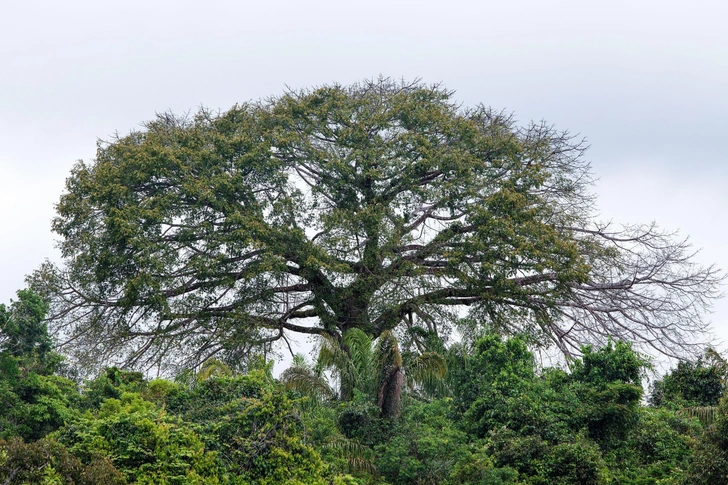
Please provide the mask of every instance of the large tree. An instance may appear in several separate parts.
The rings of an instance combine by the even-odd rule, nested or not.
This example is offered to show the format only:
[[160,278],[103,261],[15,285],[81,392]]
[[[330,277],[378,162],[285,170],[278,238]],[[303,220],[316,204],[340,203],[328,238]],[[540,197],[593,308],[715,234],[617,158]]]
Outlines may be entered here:
[[154,362],[165,356],[198,360],[220,352],[236,353],[298,333],[340,337],[354,327],[373,337],[412,325],[444,336],[466,307],[477,321],[503,332],[527,332],[572,354],[584,342],[603,342],[609,337],[634,340],[668,354],[679,354],[701,339],[706,327],[701,315],[715,296],[721,276],[714,269],[695,266],[689,245],[652,225],[617,228],[595,222],[591,180],[582,142],[543,123],[519,127],[510,117],[482,106],[462,108],[443,87],[378,80],[347,86],[331,85],[237,106],[222,114],[202,110],[194,116],[161,115],[142,129],[100,144],[95,161],[75,165],[52,226],[59,235],[64,262],[59,268],[48,264],[34,275],[37,287],[52,296],[53,328],[88,356],[114,355],[130,363]]

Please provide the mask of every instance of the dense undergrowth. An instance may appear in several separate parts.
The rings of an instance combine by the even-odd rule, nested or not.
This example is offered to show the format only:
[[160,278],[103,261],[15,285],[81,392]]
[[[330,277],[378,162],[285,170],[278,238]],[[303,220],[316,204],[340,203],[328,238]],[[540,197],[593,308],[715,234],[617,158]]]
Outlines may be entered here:
[[[361,369],[377,359],[359,360],[359,373],[369,378],[352,381],[348,399],[338,399],[321,367],[297,357],[292,368],[277,379],[271,375],[271,364],[257,359],[246,363],[246,373],[236,372],[228,365],[212,362],[199,371],[183,373],[173,379],[147,379],[140,373],[108,367],[95,378],[79,382],[54,349],[41,322],[45,304],[34,294],[21,292],[19,301],[0,311],[3,336],[0,362],[0,484],[346,484],[481,484],[539,484],[716,485],[728,482],[728,400],[724,400],[725,365],[714,351],[698,362],[683,362],[654,384],[647,397],[642,386],[648,364],[628,343],[616,342],[600,348],[584,348],[582,357],[571,362],[568,370],[538,367],[525,340],[486,334],[470,343],[437,349],[448,370],[404,382],[396,413],[384,412],[376,369]],[[408,375],[406,361],[420,362],[403,351],[405,377],[418,375],[413,363]]]

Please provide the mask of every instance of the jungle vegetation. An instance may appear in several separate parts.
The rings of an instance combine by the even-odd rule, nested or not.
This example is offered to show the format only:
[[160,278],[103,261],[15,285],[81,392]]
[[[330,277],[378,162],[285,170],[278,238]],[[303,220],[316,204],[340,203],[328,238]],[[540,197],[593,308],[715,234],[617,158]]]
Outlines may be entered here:
[[431,344],[423,353],[412,340],[385,334],[374,340],[356,328],[344,335],[350,352],[344,353],[335,341],[321,340],[314,359],[298,354],[277,379],[272,376],[272,363],[255,354],[235,368],[212,358],[199,367],[164,378],[151,378],[139,372],[109,366],[86,380],[54,350],[44,319],[48,304],[30,290],[23,290],[9,306],[0,306],[0,405],[0,483],[11,484],[395,484],[632,484],[715,485],[728,483],[728,408],[725,360],[713,350],[695,361],[682,361],[646,391],[643,387],[651,363],[628,343],[614,340],[601,347],[587,346],[563,368],[539,366],[524,336],[503,337],[488,331],[444,348],[438,338],[419,337]]
[[[598,221],[584,142],[541,122],[520,127],[512,117],[481,105],[463,108],[443,86],[381,79],[345,86],[329,85],[238,105],[225,112],[200,111],[190,116],[160,115],[141,129],[99,144],[95,160],[76,164],[58,204],[54,227],[63,260],[42,265],[10,304],[0,306],[0,483],[11,484],[330,484],[695,485],[728,483],[728,364],[708,343],[704,313],[719,294],[722,272],[696,264],[689,242],[652,225],[622,226]],[[657,377],[650,354],[673,358],[674,369]],[[315,349],[308,355],[295,354],[291,336],[307,336]],[[274,377],[273,360],[283,349],[294,356],[290,366]],[[549,364],[540,357],[554,350],[561,356]]]

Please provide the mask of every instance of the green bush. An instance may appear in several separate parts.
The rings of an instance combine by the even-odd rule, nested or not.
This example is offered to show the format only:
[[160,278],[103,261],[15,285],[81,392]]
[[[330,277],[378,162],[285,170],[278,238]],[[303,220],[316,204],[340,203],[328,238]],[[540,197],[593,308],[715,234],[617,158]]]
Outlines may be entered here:
[[0,440],[0,481],[5,485],[37,484],[42,485],[123,485],[127,483],[123,474],[116,469],[107,457],[101,457],[92,461],[86,465],[69,453],[67,449],[57,442],[51,439],[43,439],[30,443],[25,443],[21,438],[13,438],[9,440]]
[[452,474],[455,465],[469,454],[466,434],[458,429],[449,418],[451,400],[435,400],[431,403],[411,402],[406,406],[398,422],[392,424],[393,428],[390,440],[374,447],[376,458],[376,465],[379,471],[390,483],[410,485],[441,484]]
[[713,366],[705,365],[701,359],[695,362],[679,362],[676,368],[659,380],[655,381],[652,385],[652,390],[649,403],[655,406],[662,406],[671,405],[676,408],[687,407],[716,406],[725,389],[721,372]]
[[82,416],[55,433],[55,437],[68,448],[71,453],[86,463],[106,457],[110,458],[115,467],[121,471],[130,483],[167,485],[188,484],[215,484],[219,482],[220,465],[214,453],[206,452],[202,439],[191,427],[135,393],[123,393],[120,399],[107,399],[102,403],[99,412],[88,411]]

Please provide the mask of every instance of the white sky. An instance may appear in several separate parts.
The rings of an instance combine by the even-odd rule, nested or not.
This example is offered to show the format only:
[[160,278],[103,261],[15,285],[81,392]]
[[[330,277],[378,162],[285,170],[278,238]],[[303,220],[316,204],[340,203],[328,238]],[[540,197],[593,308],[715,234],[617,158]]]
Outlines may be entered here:
[[[348,83],[381,75],[444,83],[465,106],[479,103],[514,112],[518,121],[544,120],[587,138],[603,217],[618,222],[651,222],[690,236],[695,248],[704,248],[697,260],[728,269],[728,231],[725,212],[728,207],[728,151],[725,132],[728,127],[728,5],[725,1],[511,1],[271,1],[125,1],[3,1],[0,17],[0,283],[0,302],[8,302],[23,285],[23,278],[47,258],[58,259],[49,225],[66,176],[76,159],[93,159],[96,139],[130,131],[163,110],[182,112],[202,106],[225,110],[237,102],[281,94],[285,87],[301,88],[332,82]],[[728,342],[728,301],[717,302],[712,319],[717,337]]]

